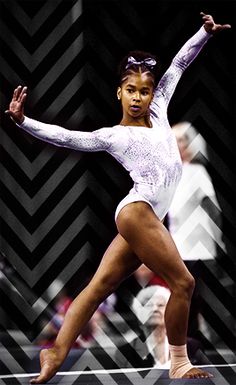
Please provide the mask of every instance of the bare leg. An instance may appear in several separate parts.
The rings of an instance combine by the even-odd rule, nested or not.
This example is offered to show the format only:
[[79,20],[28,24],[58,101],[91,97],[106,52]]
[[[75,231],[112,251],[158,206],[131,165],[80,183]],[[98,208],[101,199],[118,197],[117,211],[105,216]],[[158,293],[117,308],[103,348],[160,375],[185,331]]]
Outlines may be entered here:
[[118,287],[120,283],[138,268],[141,263],[122,236],[118,234],[106,251],[96,273],[88,285],[73,301],[67,312],[62,326],[59,332],[53,347],[50,349],[43,349],[40,354],[41,372],[39,377],[31,380],[31,383],[42,383],[47,381],[55,375],[68,353],[73,343],[86,323],[87,323],[99,305],[106,297]]
[[[191,298],[194,287],[194,280],[184,264],[172,239],[169,233],[160,220],[158,219],[149,205],[143,202],[135,202],[124,207],[118,216],[117,221],[117,226],[120,233],[127,241],[142,262],[154,272],[162,277],[167,283],[171,291],[171,295],[166,308],[165,317],[166,327],[169,343],[176,346],[185,345],[187,338],[187,331],[189,311]],[[197,368],[193,368],[183,376],[189,378],[210,377],[208,373],[204,372]]]

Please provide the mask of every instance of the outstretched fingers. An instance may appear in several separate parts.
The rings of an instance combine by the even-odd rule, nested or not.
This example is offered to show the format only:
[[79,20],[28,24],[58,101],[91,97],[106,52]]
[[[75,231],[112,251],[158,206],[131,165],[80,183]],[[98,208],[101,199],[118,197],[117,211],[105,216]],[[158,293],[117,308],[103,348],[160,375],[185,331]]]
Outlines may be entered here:
[[218,26],[220,30],[229,29],[231,28],[231,25],[229,24],[224,24],[222,25],[218,25]]
[[9,106],[9,109],[4,112],[9,115],[16,123],[21,123],[24,119],[24,106],[27,95],[27,87],[18,86],[13,92],[13,94],[12,99]]
[[200,12],[200,16],[201,15],[204,22],[204,26],[207,32],[214,34],[215,33],[226,29],[230,29],[231,27],[231,25],[229,24],[216,24],[212,16],[208,14],[203,13],[205,12]]
[[206,21],[213,21],[214,23],[213,17],[211,15],[207,14],[203,13],[205,12],[200,12],[200,16],[201,15],[203,20]]
[[18,86],[14,91],[13,94],[13,100],[19,103],[25,102],[24,101],[27,95],[27,87]]

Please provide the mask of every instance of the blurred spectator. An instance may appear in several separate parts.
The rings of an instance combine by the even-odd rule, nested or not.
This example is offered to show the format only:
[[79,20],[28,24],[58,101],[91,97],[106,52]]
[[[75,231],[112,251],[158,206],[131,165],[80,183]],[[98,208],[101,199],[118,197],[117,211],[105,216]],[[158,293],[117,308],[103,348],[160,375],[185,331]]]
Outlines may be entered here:
[[183,170],[182,177],[176,191],[168,214],[169,220],[169,229],[180,253],[183,259],[188,261],[205,260],[214,259],[216,256],[216,244],[224,249],[224,245],[222,241],[222,233],[220,228],[221,218],[221,212],[210,176],[202,163],[207,157],[205,142],[201,135],[197,133],[194,127],[188,122],[182,122],[173,126],[173,130],[176,136],[183,164]]
[[215,261],[219,250],[225,251],[225,247],[222,240],[221,223],[221,212],[211,178],[204,164],[207,160],[207,155],[206,144],[203,138],[196,130],[190,122],[181,122],[172,126],[176,137],[183,164],[183,173],[168,213],[169,226],[169,230],[174,240],[182,258],[190,271],[196,279],[196,286],[192,300],[190,312],[188,333],[195,337],[197,330],[201,330],[205,337],[211,339],[208,328],[201,313],[201,303],[204,292],[202,295],[199,280],[201,278],[202,262],[214,273],[216,277],[219,277],[219,270]]
[[[165,309],[171,292],[165,287],[157,285],[152,285],[142,289],[134,300],[132,306],[133,311],[140,323],[140,326],[142,333],[138,335],[131,331],[125,337],[129,343],[119,346],[115,356],[115,361],[120,368],[135,367],[145,367],[168,368],[170,364],[169,355],[169,347],[166,332],[164,317]],[[208,362],[200,349],[200,345],[199,342],[193,339],[188,339],[188,351],[191,361],[194,363],[200,364]]]

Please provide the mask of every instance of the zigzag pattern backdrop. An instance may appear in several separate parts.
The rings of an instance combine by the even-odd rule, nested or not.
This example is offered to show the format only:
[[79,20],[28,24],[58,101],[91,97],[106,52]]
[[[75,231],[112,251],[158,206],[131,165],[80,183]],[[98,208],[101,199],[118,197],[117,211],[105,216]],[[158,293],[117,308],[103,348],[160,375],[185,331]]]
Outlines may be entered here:
[[[22,132],[3,115],[16,85],[25,84],[30,89],[25,114],[40,120],[58,124],[71,129],[91,130],[118,123],[120,112],[116,99],[116,65],[127,51],[138,48],[156,53],[161,57],[163,71],[184,41],[196,31],[200,23],[199,13],[202,9],[200,2],[133,0],[122,1],[62,0],[28,2],[7,0],[0,3],[1,78],[1,228],[0,316],[1,334],[1,371],[5,373],[29,371],[38,352],[28,350],[28,346],[36,343],[54,313],[53,306],[58,295],[65,289],[74,297],[86,284],[98,265],[104,250],[116,233],[113,217],[116,205],[130,188],[130,181],[126,173],[110,156],[101,153],[88,155],[54,147],[39,141]],[[225,43],[227,39],[232,47],[236,36],[232,33],[222,34],[210,42],[183,77],[169,108],[170,123],[186,120],[191,121],[208,143],[208,157],[203,154],[214,183],[223,214],[222,230],[227,252],[221,250],[213,266],[200,262],[193,266],[193,271],[199,278],[202,296],[202,316],[215,341],[219,342],[220,349],[214,346],[211,339],[196,330],[196,336],[203,342],[205,349],[215,352],[215,362],[225,362],[226,358],[221,355],[222,349],[235,351],[235,221],[234,201],[235,187],[234,171],[235,157],[232,73],[234,66],[232,53]],[[69,367],[78,369],[116,367],[110,351],[126,341],[126,331],[135,324],[129,303],[141,286],[128,280],[117,292],[119,305],[116,316],[106,316],[106,327],[101,328],[102,343],[98,340],[96,349],[87,351]],[[231,2],[204,3],[205,10],[224,22],[233,22],[232,17],[235,13],[235,5]],[[21,356],[15,353],[21,349]]]

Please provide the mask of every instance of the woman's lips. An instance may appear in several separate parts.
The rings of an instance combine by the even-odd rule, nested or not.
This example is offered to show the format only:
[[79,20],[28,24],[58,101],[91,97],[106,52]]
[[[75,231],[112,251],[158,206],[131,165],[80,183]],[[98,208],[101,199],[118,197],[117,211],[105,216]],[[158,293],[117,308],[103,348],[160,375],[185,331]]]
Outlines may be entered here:
[[136,112],[140,111],[141,107],[140,109],[140,106],[132,106],[130,107],[131,111]]

